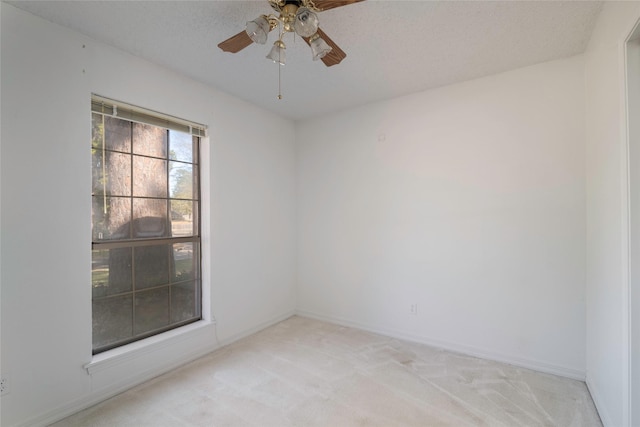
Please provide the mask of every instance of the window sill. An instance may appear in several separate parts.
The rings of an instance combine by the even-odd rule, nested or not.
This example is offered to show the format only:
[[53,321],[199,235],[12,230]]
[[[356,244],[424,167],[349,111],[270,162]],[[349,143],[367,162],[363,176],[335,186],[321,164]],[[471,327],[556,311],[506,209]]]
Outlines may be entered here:
[[92,361],[84,365],[88,374],[91,375],[106,369],[157,351],[163,348],[174,345],[179,342],[189,338],[196,332],[215,324],[215,322],[204,320],[176,329],[107,351],[93,356]]

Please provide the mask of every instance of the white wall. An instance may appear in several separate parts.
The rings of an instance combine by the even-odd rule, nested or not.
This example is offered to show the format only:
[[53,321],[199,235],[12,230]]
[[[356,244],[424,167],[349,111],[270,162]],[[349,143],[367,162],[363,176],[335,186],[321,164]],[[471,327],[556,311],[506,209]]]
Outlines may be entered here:
[[211,322],[167,343],[163,351],[104,366],[91,377],[82,366],[91,361],[90,224],[90,96],[92,92],[210,125],[208,159],[211,184],[205,183],[203,197],[210,199],[208,253],[204,263],[210,265],[209,296],[206,302],[217,321],[217,337],[223,343],[289,315],[295,309],[295,174],[294,123],[139,59],[100,44],[1,3],[2,122],[1,193],[2,375],[10,378],[11,393],[2,397],[2,425],[40,425],[217,347],[215,326]]
[[[577,378],[584,378],[585,362],[585,234],[584,61],[580,56],[522,69],[305,121],[295,125],[298,145],[298,306],[301,313]],[[410,314],[410,305],[418,304],[418,315]]]
[[630,253],[629,286],[630,309],[629,316],[630,329],[629,333],[630,341],[630,411],[631,425],[640,425],[640,119],[640,57],[640,27],[636,27],[632,39],[627,44],[626,54],[627,62],[627,117],[632,119],[628,120],[629,160],[629,220],[630,234],[629,249]]
[[[625,108],[624,44],[640,15],[640,2],[612,2],[605,4],[597,23],[586,54],[586,106],[587,188],[587,287],[586,350],[587,382],[604,424],[608,426],[628,426],[630,421],[629,362],[628,209],[628,161]],[[639,425],[639,419],[633,425]]]

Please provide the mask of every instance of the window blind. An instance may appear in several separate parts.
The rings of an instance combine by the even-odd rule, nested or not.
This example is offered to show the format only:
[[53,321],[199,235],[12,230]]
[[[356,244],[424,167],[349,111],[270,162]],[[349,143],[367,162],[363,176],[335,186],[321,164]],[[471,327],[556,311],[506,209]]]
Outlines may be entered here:
[[92,95],[91,100],[91,111],[102,114],[131,121],[165,128],[190,134],[194,136],[205,137],[207,128],[205,125],[200,124],[161,113],[134,106],[97,95]]

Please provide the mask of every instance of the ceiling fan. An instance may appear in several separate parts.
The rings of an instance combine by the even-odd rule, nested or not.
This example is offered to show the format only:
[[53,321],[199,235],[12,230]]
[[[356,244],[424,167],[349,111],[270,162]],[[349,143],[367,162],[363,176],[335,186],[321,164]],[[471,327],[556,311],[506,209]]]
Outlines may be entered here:
[[218,44],[219,48],[226,52],[236,53],[253,43],[266,44],[268,33],[276,28],[280,27],[280,36],[273,46],[267,58],[281,65],[285,64],[286,58],[285,54],[286,46],[282,39],[285,34],[292,32],[302,37],[311,48],[313,60],[321,60],[327,66],[332,66],[338,64],[346,57],[346,53],[335,44],[318,26],[317,12],[356,3],[364,0],[267,0],[277,14],[262,15],[252,21],[247,22],[245,30]]

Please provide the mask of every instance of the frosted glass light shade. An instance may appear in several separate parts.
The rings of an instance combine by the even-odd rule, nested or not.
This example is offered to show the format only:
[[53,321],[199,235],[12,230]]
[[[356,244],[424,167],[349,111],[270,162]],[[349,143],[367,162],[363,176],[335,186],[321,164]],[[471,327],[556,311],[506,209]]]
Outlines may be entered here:
[[313,60],[315,61],[322,58],[329,53],[333,48],[327,44],[322,38],[318,37],[310,42],[310,46],[312,51]]
[[270,27],[268,20],[263,16],[261,16],[252,21],[248,21],[246,25],[246,33],[248,34],[252,41],[258,44],[265,44],[267,39]]
[[296,14],[294,25],[294,29],[297,34],[302,37],[310,37],[317,32],[318,28],[318,21],[317,14],[308,8],[306,7],[300,7]]
[[281,40],[277,40],[274,44],[270,52],[266,57],[268,59],[272,60],[272,61],[281,65],[285,65],[286,61],[286,46]]

